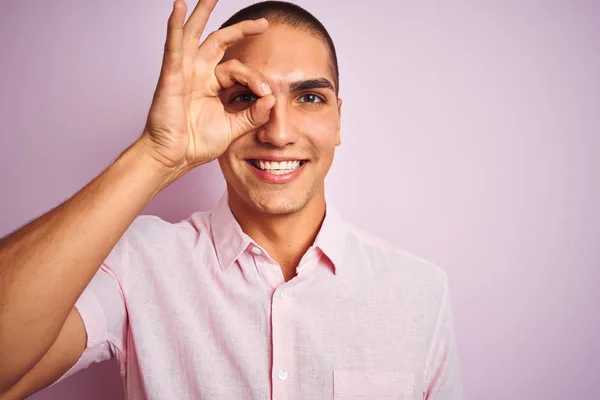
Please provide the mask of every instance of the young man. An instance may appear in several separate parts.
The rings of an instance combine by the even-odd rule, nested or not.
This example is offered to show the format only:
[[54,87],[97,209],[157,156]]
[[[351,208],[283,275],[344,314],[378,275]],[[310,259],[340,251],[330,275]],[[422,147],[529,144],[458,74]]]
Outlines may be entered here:
[[[22,398],[97,361],[115,357],[121,367],[128,399],[326,399],[330,398],[463,399],[446,277],[436,266],[394,248],[346,224],[325,197],[324,180],[340,140],[341,101],[338,97],[338,70],[334,47],[325,28],[308,12],[287,3],[271,2],[255,5],[239,12],[198,46],[199,40],[216,0],[201,0],[185,23],[186,3],[176,0],[170,17],[162,70],[144,132],[110,167],[66,202],[0,241],[0,389],[6,398]],[[213,212],[196,213],[176,225],[139,213],[158,192],[193,168],[217,158],[227,182],[227,193]]]

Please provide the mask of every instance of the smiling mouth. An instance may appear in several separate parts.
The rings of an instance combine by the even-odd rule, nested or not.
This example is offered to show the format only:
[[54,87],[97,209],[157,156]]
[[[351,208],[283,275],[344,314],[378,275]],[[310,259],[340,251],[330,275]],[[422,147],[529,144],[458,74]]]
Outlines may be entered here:
[[276,175],[282,175],[290,173],[298,169],[305,164],[308,160],[291,160],[276,162],[278,161],[269,161],[257,159],[251,159],[247,162],[255,168],[261,171]]

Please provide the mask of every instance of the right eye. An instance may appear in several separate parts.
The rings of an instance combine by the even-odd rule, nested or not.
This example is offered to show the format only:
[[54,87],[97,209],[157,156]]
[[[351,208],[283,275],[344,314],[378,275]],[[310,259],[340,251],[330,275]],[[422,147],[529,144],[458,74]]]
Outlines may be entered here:
[[251,93],[245,92],[247,93],[241,93],[233,97],[230,101],[230,103],[247,103],[256,101],[257,99],[255,95]]

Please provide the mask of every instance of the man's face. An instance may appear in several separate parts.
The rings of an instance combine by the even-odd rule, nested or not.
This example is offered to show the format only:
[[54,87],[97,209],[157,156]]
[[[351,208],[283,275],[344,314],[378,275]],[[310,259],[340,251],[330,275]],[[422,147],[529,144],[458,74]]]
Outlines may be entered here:
[[[340,144],[341,99],[337,98],[333,87],[334,79],[330,66],[330,55],[324,42],[307,32],[285,25],[271,25],[263,35],[245,39],[228,50],[223,61],[236,58],[246,65],[260,71],[268,81],[276,100],[270,114],[270,120],[260,128],[238,138],[218,160],[227,183],[230,201],[242,207],[270,214],[285,214],[301,210],[312,200],[324,195],[324,179],[332,163],[335,147]],[[221,92],[220,97],[227,111],[234,112],[250,107],[257,98],[246,86],[236,85]]]

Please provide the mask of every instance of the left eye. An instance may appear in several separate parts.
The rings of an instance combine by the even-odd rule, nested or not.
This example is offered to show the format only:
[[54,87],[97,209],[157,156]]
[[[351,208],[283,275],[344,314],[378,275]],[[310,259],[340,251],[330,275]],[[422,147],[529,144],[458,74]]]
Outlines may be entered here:
[[310,103],[318,103],[323,102],[323,99],[315,94],[314,93],[310,93],[300,97],[301,101],[300,99],[301,102]]

